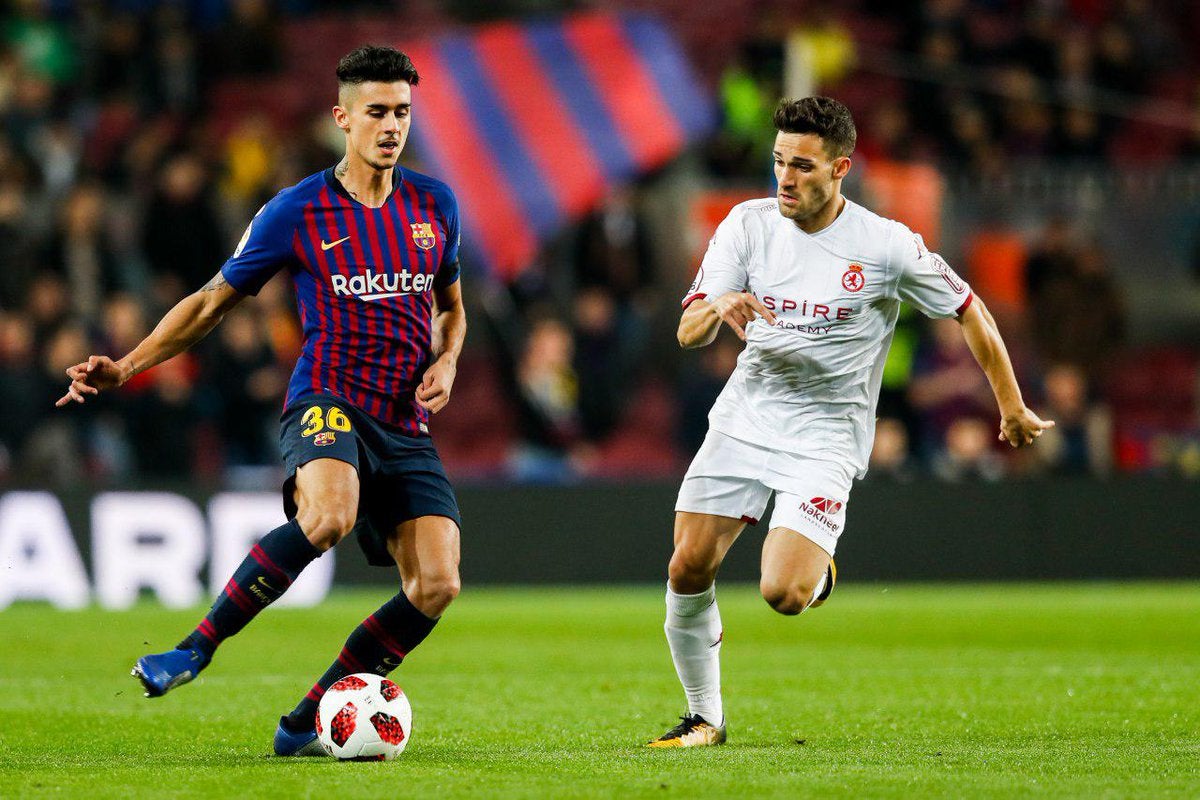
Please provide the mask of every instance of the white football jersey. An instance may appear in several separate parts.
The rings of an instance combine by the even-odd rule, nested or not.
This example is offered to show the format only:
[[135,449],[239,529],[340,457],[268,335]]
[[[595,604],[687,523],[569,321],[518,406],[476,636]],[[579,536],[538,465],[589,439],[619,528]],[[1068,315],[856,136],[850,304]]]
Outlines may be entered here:
[[698,298],[715,298],[732,291],[751,291],[779,320],[774,326],[758,318],[747,327],[747,342],[733,373],[709,414],[710,427],[733,437],[776,450],[836,460],[851,466],[861,478],[865,473],[875,429],[875,413],[882,372],[902,300],[933,318],[949,318],[962,313],[972,301],[971,289],[940,257],[926,248],[920,236],[898,222],[880,217],[847,199],[841,214],[828,227],[810,236],[779,212],[777,199],[760,199],[737,204],[716,231],[683,306]]

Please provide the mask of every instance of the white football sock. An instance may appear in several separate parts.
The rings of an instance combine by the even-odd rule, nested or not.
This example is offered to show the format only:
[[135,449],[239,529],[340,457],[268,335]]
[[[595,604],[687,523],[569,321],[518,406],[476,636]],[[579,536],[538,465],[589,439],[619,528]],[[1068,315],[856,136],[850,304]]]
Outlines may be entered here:
[[821,577],[814,589],[809,603],[815,602],[826,586],[829,574],[827,570]]
[[667,612],[664,628],[675,667],[686,694],[690,715],[699,715],[715,726],[721,725],[724,719],[720,686],[720,666],[719,659],[722,635],[722,625],[715,597],[715,585],[698,594],[676,594],[668,584],[666,599]]

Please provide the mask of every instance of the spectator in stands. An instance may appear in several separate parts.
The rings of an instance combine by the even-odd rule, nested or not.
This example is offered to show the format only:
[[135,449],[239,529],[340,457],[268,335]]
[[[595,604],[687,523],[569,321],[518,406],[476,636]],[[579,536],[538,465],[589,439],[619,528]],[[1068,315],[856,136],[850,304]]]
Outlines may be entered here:
[[206,167],[197,154],[186,152],[173,156],[163,165],[147,210],[143,230],[143,249],[155,280],[165,285],[157,294],[169,303],[204,285],[214,274],[228,254],[212,201]]
[[177,115],[190,115],[199,109],[200,101],[201,77],[197,42],[187,29],[182,9],[178,6],[164,3],[160,6],[157,14],[160,31],[154,47],[154,60],[152,96],[155,107]]
[[205,48],[207,59],[205,71],[209,76],[250,75],[266,75],[277,71],[282,63],[282,41],[279,17],[273,12],[269,0],[231,0],[229,19],[215,30]]
[[276,154],[276,141],[280,138],[266,114],[256,111],[244,115],[226,140],[224,158],[226,166],[226,174],[221,187],[224,198],[243,210],[242,217],[250,216],[274,193],[270,185]]
[[577,280],[582,287],[602,286],[612,293],[616,301],[623,303],[629,301],[644,287],[653,282],[655,263],[640,205],[640,198],[633,187],[619,187],[611,190],[599,208],[581,222],[576,239],[575,261]]
[[1044,157],[1049,153],[1053,143],[1054,119],[1046,105],[1042,86],[1031,71],[1019,65],[1010,65],[1000,69],[997,76],[998,88],[1004,98],[998,108],[1001,122],[997,129],[1004,131],[1003,143],[1008,154],[1020,157]]
[[858,148],[867,159],[877,158],[905,161],[912,160],[916,147],[916,137],[912,128],[910,115],[904,104],[897,100],[885,100],[876,108],[874,113],[870,118],[869,126]]
[[242,305],[227,315],[219,328],[215,351],[208,360],[209,374],[205,384],[216,389],[218,431],[225,446],[225,460],[228,465],[263,465],[277,463],[277,421],[280,411],[280,399],[285,393],[289,372],[274,356],[266,331],[266,321],[258,308]]
[[36,276],[29,284],[24,308],[34,329],[35,342],[39,343],[39,350],[59,328],[68,323],[72,312],[68,285],[58,276],[48,272]]
[[1063,268],[1044,275],[1032,297],[1032,334],[1040,356],[1047,362],[1061,362],[1085,365],[1093,379],[1102,377],[1124,338],[1125,313],[1123,300],[1116,284],[1108,270],[1103,250],[1096,243],[1088,243],[1079,249],[1072,260],[1065,262]]
[[85,182],[74,187],[63,201],[58,227],[42,252],[40,264],[61,278],[66,284],[73,309],[82,319],[93,323],[98,321],[103,301],[108,293],[127,287],[128,282],[105,225],[105,191],[99,183]]
[[103,100],[108,100],[118,96],[137,96],[150,87],[153,49],[148,46],[139,20],[132,11],[119,11],[100,21],[101,27],[95,54],[89,54],[89,68],[85,77],[91,84],[90,88],[96,97]]
[[1103,141],[1099,118],[1096,114],[1089,110],[1077,107],[1070,107],[1061,112],[1052,150],[1052,156],[1068,161],[1089,163],[1098,161],[1103,155]]
[[50,3],[45,0],[14,0],[9,5],[11,16],[0,30],[5,42],[16,55],[21,65],[32,73],[53,83],[64,83],[74,75],[76,57],[70,33],[67,27],[50,15]]
[[[908,397],[923,326],[920,315],[909,304],[902,304],[884,365],[876,412],[879,418],[889,418],[901,424],[905,428],[904,444],[906,451],[919,436],[919,421]],[[905,461],[912,452],[905,452]]]
[[1047,282],[1061,275],[1073,273],[1076,268],[1077,252],[1074,232],[1066,217],[1056,215],[1048,219],[1036,242],[1029,252],[1024,270],[1026,295],[1034,303]]
[[1112,438],[1112,420],[1108,410],[1101,404],[1093,402],[1089,396],[1087,372],[1077,365],[1062,363],[1050,366],[1043,379],[1044,403],[1048,413],[1055,414],[1056,427],[1048,431],[1039,445],[1045,444],[1044,452],[1036,453],[1035,460],[1045,469],[1055,474],[1066,475],[1106,475],[1111,468]]
[[38,368],[34,343],[34,329],[29,319],[20,313],[0,311],[0,408],[5,410],[0,415],[0,477],[7,475],[20,460],[27,440],[45,415],[43,407],[47,401],[44,392],[46,385]]
[[0,310],[19,308],[25,301],[31,276],[29,266],[35,249],[30,232],[30,196],[26,184],[27,171],[0,135],[0,266]]
[[689,457],[698,451],[708,431],[708,413],[733,371],[742,348],[741,343],[726,331],[722,331],[712,345],[687,354],[687,359],[698,361],[698,368],[686,367],[682,370],[683,379],[679,388],[679,421],[676,436],[680,451]]
[[579,414],[583,434],[589,441],[598,442],[606,438],[617,424],[626,387],[626,365],[623,360],[616,305],[611,293],[599,286],[581,290],[575,299],[575,342],[573,365],[578,378]]
[[999,150],[992,133],[988,117],[978,103],[967,99],[958,99],[948,109],[949,128],[942,140],[941,152],[946,169],[961,169],[965,166],[971,172],[981,175],[995,174],[999,160]]
[[951,468],[958,469],[958,462],[966,460],[968,469],[980,456],[970,426],[959,426],[955,435],[951,436],[951,429],[959,418],[985,418],[991,420],[994,415],[994,403],[986,378],[977,367],[956,322],[952,320],[937,320],[930,325],[931,336],[918,350],[909,391],[909,399],[919,418],[920,438],[919,451],[928,463],[937,464],[951,448],[957,448]]
[[809,9],[800,25],[792,28],[785,41],[785,68],[784,95],[796,97],[814,93],[831,93],[855,66],[857,59],[857,46],[851,33],[829,6],[819,5]]
[[[78,483],[88,475],[92,464],[91,444],[88,431],[98,406],[82,414],[67,416],[42,413],[29,433],[17,463],[23,480],[60,487]],[[38,385],[33,396],[41,400],[32,407],[39,410],[47,406],[67,367],[75,362],[76,354],[92,349],[85,327],[77,323],[66,323],[46,337],[39,361]]]
[[145,311],[141,304],[132,294],[120,292],[110,295],[104,305],[103,314],[102,337],[104,341],[103,352],[130,352],[149,332]]
[[510,457],[510,473],[515,480],[542,483],[557,483],[574,479],[579,473],[588,451],[581,443],[578,379],[572,367],[574,344],[569,329],[559,320],[548,317],[533,322],[516,367],[517,403],[520,441]]
[[18,153],[27,158],[31,155],[45,127],[51,119],[50,110],[54,105],[54,88],[50,80],[19,69],[12,76],[12,85],[8,101],[4,107],[0,107],[0,128]]
[[[199,368],[196,358],[189,353],[184,353],[138,376],[146,376],[139,390],[129,398],[129,439],[133,446],[137,469],[143,474],[153,475],[160,479],[186,479],[191,477],[195,460],[194,443],[197,437],[200,414],[194,387]],[[85,349],[72,352],[89,352]]]
[[911,480],[915,475],[915,466],[911,457],[908,431],[902,420],[882,416],[877,419],[872,452],[869,461],[869,477],[873,479],[882,478],[904,481]]
[[774,132],[770,125],[770,91],[748,65],[748,59],[742,57],[731,63],[722,74],[718,89],[722,115],[722,127],[708,147],[709,168],[719,176],[765,180],[768,173],[757,156],[763,143],[770,141]]
[[1006,470],[1004,459],[996,452],[996,420],[991,417],[965,415],[956,417],[947,426],[942,446],[935,455],[932,464],[934,474],[943,480],[954,482],[966,480],[980,480],[993,481],[1004,477]]

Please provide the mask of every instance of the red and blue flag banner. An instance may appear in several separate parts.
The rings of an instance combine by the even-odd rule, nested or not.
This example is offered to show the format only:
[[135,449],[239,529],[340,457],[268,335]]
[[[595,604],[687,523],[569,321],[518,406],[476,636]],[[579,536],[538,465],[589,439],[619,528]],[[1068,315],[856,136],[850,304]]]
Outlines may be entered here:
[[716,121],[712,95],[691,68],[677,40],[661,21],[645,15],[583,14],[552,21],[495,24],[399,46],[411,56],[422,78],[415,90],[413,136],[427,172],[447,182],[457,195],[472,258],[497,277],[510,281],[534,261],[539,244],[598,205],[609,188],[664,165],[690,143],[709,134]]

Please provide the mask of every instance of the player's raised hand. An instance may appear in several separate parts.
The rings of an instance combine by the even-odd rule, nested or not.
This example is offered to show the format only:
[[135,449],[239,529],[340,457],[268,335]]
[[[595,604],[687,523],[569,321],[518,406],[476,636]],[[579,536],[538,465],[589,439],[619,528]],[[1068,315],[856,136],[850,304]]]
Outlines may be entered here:
[[453,383],[456,375],[456,365],[451,361],[444,359],[438,359],[425,372],[421,384],[416,388],[415,396],[417,404],[432,413],[436,413],[446,406],[449,400]]
[[713,300],[710,305],[719,318],[724,322],[744,341],[746,340],[745,327],[756,318],[761,317],[773,326],[777,320],[775,314],[764,306],[754,294],[747,292],[730,292]]
[[1006,441],[1013,447],[1018,447],[1030,445],[1046,430],[1055,426],[1055,422],[1051,420],[1042,420],[1028,408],[1022,407],[1018,413],[1002,417],[998,441]]
[[84,403],[87,395],[97,395],[100,391],[120,386],[124,379],[122,368],[109,357],[92,355],[87,361],[67,368],[66,373],[71,380],[65,395],[55,402],[56,407],[61,407],[73,401]]

